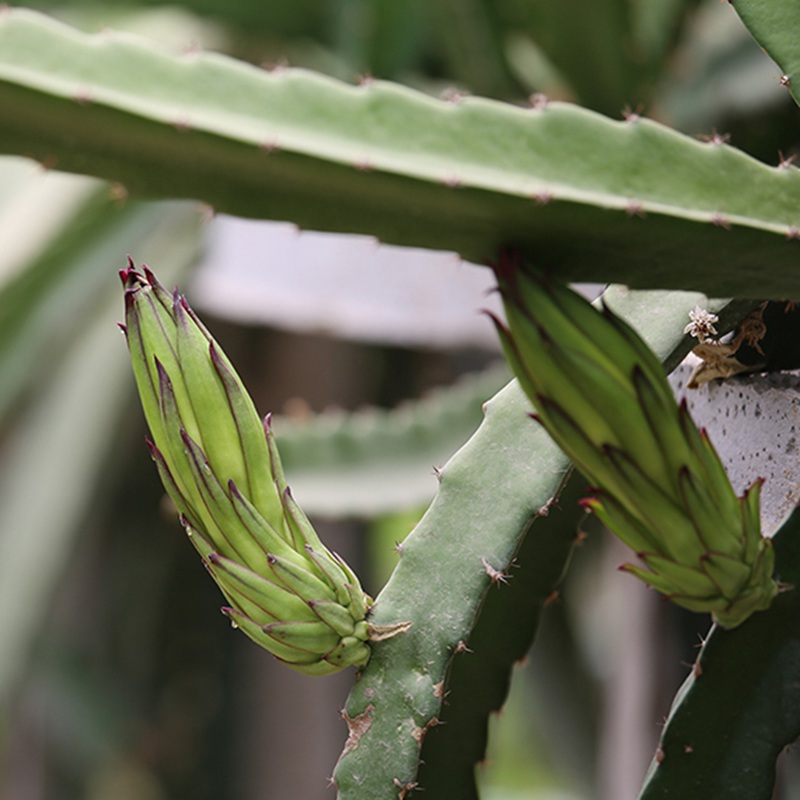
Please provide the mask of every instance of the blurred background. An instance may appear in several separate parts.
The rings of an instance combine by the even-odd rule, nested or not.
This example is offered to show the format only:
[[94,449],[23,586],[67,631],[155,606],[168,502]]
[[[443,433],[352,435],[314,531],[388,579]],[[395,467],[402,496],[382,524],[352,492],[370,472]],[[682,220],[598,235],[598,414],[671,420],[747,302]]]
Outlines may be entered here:
[[[18,158],[0,161],[0,643],[0,798],[11,800],[322,800],[336,795],[328,780],[347,733],[339,714],[354,673],[316,680],[293,674],[231,629],[218,610],[222,601],[166,504],[147,450],[124,341],[114,325],[124,315],[117,273],[130,255],[182,289],[241,372],[261,412],[277,414],[275,429],[295,496],[313,517],[325,542],[356,568],[368,593],[377,594],[395,563],[394,545],[407,535],[436,490],[434,473],[480,424],[482,404],[508,380],[490,324],[479,310],[496,306],[488,271],[447,254],[387,247],[369,239],[302,232],[289,225],[217,217],[194,201],[144,203],[92,179],[59,174]],[[268,68],[300,65],[352,82],[370,77],[395,80],[441,98],[475,94],[527,105],[538,94],[582,104],[616,118],[639,112],[697,137],[724,134],[738,147],[773,165],[795,153],[798,112],[778,83],[778,70],[751,40],[733,12],[717,0],[294,0],[194,0],[178,3],[84,2],[26,4],[90,32],[114,27],[144,36],[171,50],[217,50]],[[615,567],[627,557],[614,541],[594,531],[576,555],[560,602],[549,608],[533,655],[517,670],[509,703],[492,724],[489,758],[480,769],[482,797],[496,800],[634,800],[674,693],[686,674],[708,622],[661,603]]]

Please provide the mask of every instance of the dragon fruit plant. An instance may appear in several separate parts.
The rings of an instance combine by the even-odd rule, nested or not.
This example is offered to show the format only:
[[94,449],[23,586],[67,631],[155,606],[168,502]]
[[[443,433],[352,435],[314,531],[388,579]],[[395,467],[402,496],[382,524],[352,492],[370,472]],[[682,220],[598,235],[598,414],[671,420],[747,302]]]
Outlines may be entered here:
[[[489,718],[504,703],[514,665],[529,652],[543,609],[555,600],[586,508],[630,546],[640,561],[625,569],[684,608],[710,613],[716,622],[674,704],[641,798],[764,800],[773,796],[776,757],[800,736],[800,592],[800,511],[788,517],[770,541],[760,534],[758,478],[737,498],[709,441],[670,394],[663,376],[692,346],[683,333],[698,292],[715,299],[722,335],[766,298],[800,298],[800,173],[787,157],[770,167],[715,134],[702,141],[630,110],[614,120],[624,102],[639,102],[639,77],[654,85],[696,3],[598,3],[560,4],[531,1],[526,35],[552,58],[551,74],[573,85],[585,107],[533,94],[525,105],[457,94],[445,101],[388,81],[367,79],[353,86],[304,69],[266,69],[197,50],[171,55],[128,35],[83,33],[27,9],[0,9],[0,151],[109,182],[96,191],[109,233],[118,213],[133,218],[140,198],[189,198],[241,217],[289,221],[305,229],[370,235],[390,244],[439,249],[479,264],[513,244],[523,255],[496,268],[508,318],[498,327],[508,360],[519,377],[485,403],[483,423],[437,473],[437,497],[399,548],[399,564],[373,603],[351,569],[323,545],[287,488],[270,425],[262,422],[233,367],[180,294],[167,291],[147,269],[124,268],[125,330],[156,466],[189,537],[223,594],[230,621],[288,666],[306,675],[326,675],[351,665],[360,671],[343,713],[350,731],[333,776],[340,800],[403,800],[420,788],[441,799],[477,798],[475,765],[485,756]],[[714,11],[739,16],[776,63],[775,87],[800,98],[800,18],[795,0],[737,0]],[[53,251],[28,276],[4,265],[2,342],[15,342],[17,302],[46,349],[38,323],[62,307],[63,240],[54,236]],[[595,311],[562,286],[574,280],[626,285],[635,291],[607,289],[608,309]],[[19,362],[0,357],[3,390],[18,385]],[[39,306],[30,289],[44,274],[55,289]],[[615,59],[605,77],[585,66]],[[77,271],[87,254],[76,246],[69,262]],[[39,556],[27,558],[27,575],[40,572]],[[107,277],[109,258],[104,256],[97,283]],[[493,46],[513,39],[494,30]]]

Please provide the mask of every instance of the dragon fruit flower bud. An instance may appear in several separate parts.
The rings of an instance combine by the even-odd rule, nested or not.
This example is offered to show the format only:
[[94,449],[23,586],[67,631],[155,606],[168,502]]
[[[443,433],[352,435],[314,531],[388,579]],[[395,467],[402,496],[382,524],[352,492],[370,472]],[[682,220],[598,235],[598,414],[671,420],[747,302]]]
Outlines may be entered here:
[[736,627],[756,611],[766,609],[779,590],[773,577],[774,553],[771,540],[760,535],[759,480],[738,498],[706,433],[696,428],[684,404],[677,405],[659,360],[637,333],[605,307],[598,311],[581,296],[534,271],[513,255],[505,255],[495,267],[508,324],[495,320],[507,359],[537,411],[535,417],[593,486],[593,496],[583,502],[587,509],[636,552],[643,566],[622,567],[680,605],[694,611],[709,612],[722,627]]
[[295,503],[286,483],[268,417],[263,423],[251,399],[228,359],[181,295],[168,292],[145,266],[140,273],[131,262],[121,273],[125,299],[125,331],[140,399],[152,438],[148,443],[165,488],[177,508],[182,524],[228,603],[223,609],[233,625],[294,669],[313,676],[333,673],[349,665],[364,666],[370,655],[370,630],[365,618],[371,603],[351,569],[323,545],[304,513]]

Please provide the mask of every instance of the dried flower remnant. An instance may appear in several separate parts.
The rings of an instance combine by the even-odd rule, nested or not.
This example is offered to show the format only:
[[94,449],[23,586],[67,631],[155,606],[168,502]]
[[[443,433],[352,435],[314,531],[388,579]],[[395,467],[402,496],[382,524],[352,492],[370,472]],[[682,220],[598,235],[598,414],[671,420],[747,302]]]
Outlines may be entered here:
[[717,331],[714,326],[718,321],[718,316],[705,310],[699,306],[695,306],[694,310],[689,312],[690,321],[684,329],[684,334],[688,334],[698,339],[701,344],[712,336],[716,336]]
[[752,371],[754,365],[744,363],[735,356],[745,346],[764,356],[760,343],[766,334],[766,326],[763,319],[763,314],[766,307],[766,303],[750,314],[740,323],[738,333],[730,342],[724,343],[710,338],[718,332],[712,325],[719,320],[717,316],[697,307],[690,314],[691,321],[683,331],[699,339],[699,343],[691,350],[701,361],[693,370],[687,382],[687,388],[695,389],[715,379],[726,379],[743,372]]

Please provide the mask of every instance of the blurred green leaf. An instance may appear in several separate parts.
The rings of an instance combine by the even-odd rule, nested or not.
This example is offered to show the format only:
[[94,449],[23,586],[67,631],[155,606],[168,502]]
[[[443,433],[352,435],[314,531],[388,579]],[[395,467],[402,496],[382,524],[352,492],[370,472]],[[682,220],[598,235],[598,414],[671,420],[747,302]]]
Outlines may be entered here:
[[[81,274],[73,293],[55,295],[61,310],[78,318],[68,331],[55,324],[49,335],[53,338],[65,337],[59,358],[46,364],[46,375],[4,439],[0,459],[0,605],[0,696],[7,696],[24,663],[45,614],[55,586],[90,515],[93,504],[98,503],[105,476],[114,472],[115,436],[130,410],[133,386],[123,337],[114,329],[121,314],[116,268],[124,266],[123,255],[126,249],[157,260],[165,274],[174,276],[188,266],[197,255],[199,216],[190,204],[177,203],[138,208],[124,214],[136,222],[123,233],[112,227],[110,235],[84,240],[92,253],[83,252],[91,268]],[[50,299],[49,291],[42,291],[44,309]],[[38,310],[37,295],[31,294],[33,304]],[[45,289],[58,289],[45,282]],[[57,252],[47,258],[57,259]]]

